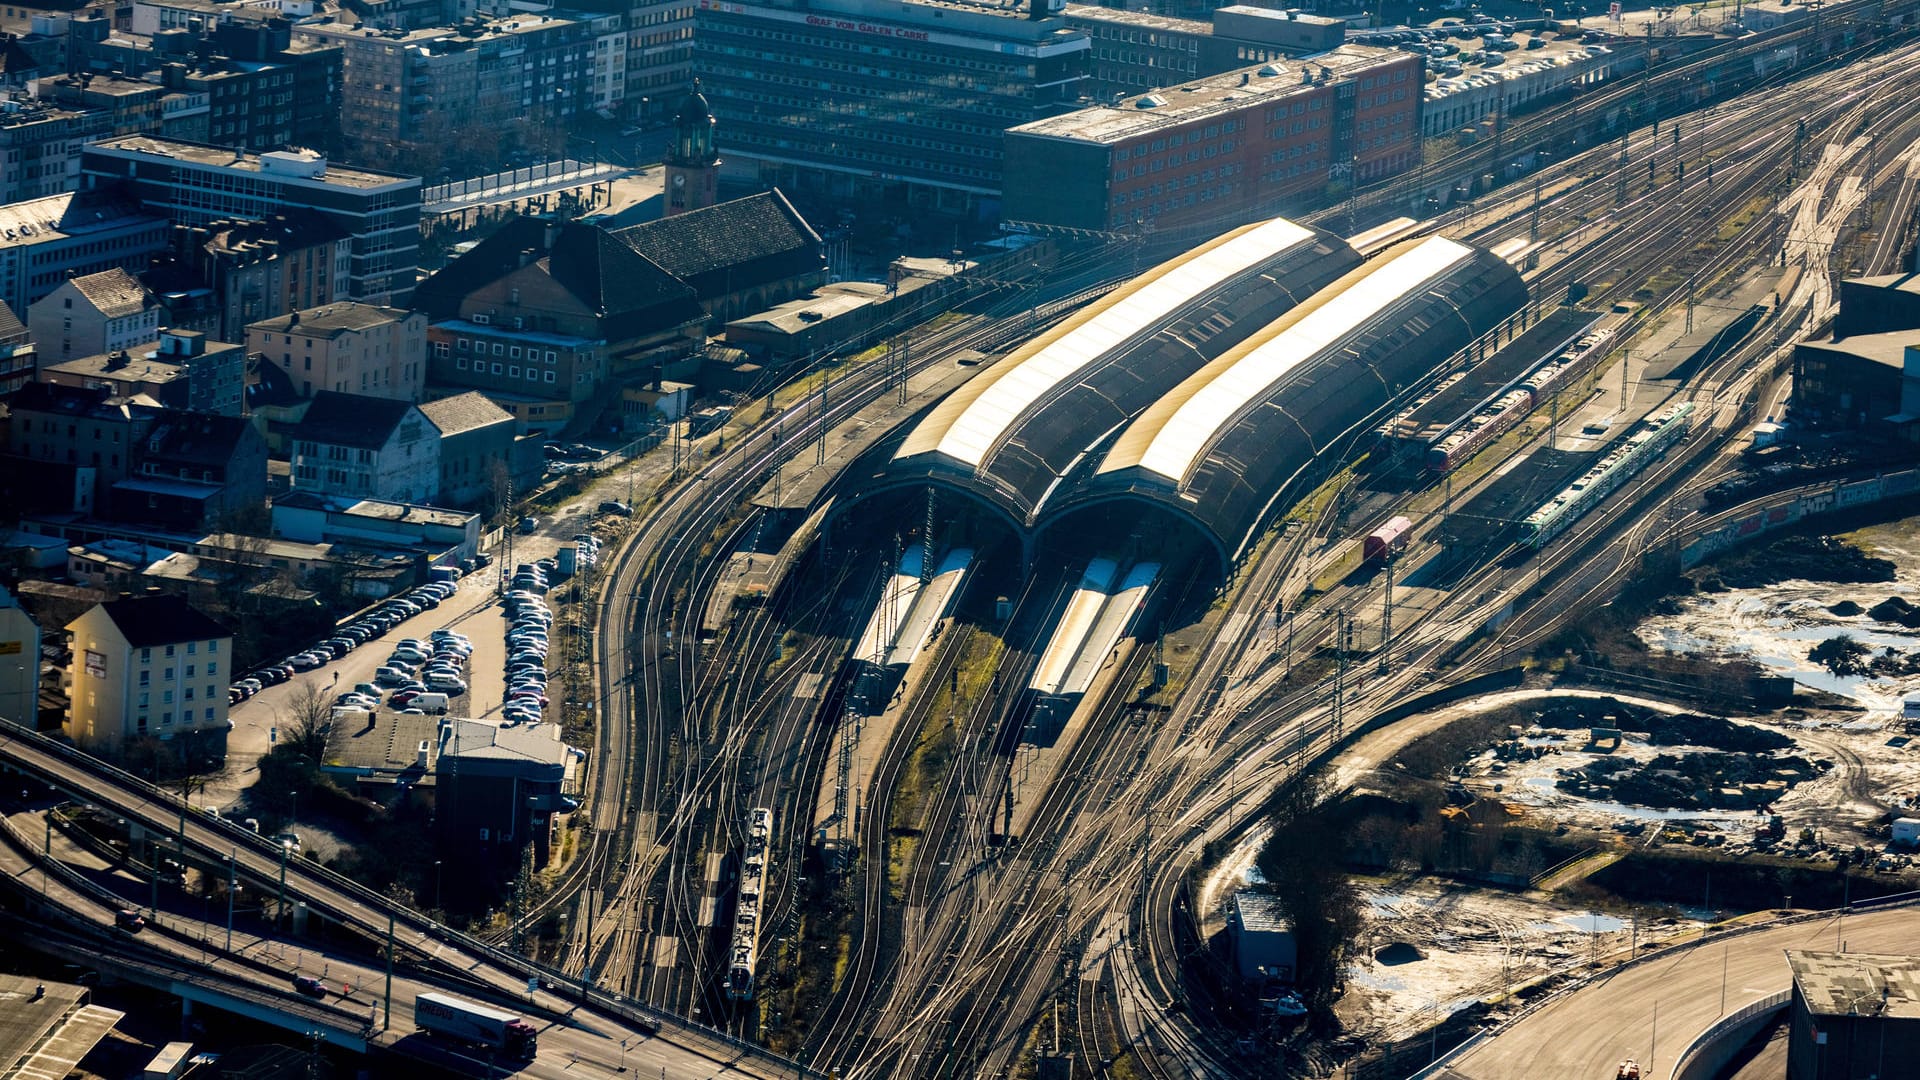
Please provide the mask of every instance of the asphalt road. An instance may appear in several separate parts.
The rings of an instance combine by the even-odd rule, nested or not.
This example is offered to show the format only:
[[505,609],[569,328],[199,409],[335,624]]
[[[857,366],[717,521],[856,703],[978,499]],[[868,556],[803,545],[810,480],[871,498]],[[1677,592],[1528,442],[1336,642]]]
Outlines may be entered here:
[[1784,950],[1837,951],[1842,944],[1851,952],[1910,952],[1920,936],[1920,907],[1906,907],[1796,923],[1706,941],[1599,979],[1520,1019],[1495,1038],[1469,1051],[1441,1074],[1449,1080],[1612,1080],[1621,1059],[1637,1059],[1650,1076],[1666,1076],[1683,1047],[1721,1016],[1790,986]]

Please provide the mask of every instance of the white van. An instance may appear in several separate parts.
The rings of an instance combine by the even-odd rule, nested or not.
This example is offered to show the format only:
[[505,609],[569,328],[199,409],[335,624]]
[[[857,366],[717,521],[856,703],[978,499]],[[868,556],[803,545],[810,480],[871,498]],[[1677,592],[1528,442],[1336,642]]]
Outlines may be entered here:
[[409,702],[409,707],[417,708],[430,715],[442,715],[448,711],[448,695],[440,692],[426,692],[418,695]]

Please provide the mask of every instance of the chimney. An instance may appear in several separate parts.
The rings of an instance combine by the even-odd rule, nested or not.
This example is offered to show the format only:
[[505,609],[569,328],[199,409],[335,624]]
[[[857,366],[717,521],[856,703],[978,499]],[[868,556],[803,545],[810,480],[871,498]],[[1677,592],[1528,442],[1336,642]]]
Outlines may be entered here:
[[418,743],[416,759],[416,764],[423,770],[427,767],[429,755],[429,741],[422,740]]
[[1028,15],[1030,20],[1037,21],[1044,20],[1051,14],[1050,7],[1050,0],[1028,0]]
[[295,310],[289,316],[289,323],[288,325],[290,330],[299,326],[301,318],[299,310]]

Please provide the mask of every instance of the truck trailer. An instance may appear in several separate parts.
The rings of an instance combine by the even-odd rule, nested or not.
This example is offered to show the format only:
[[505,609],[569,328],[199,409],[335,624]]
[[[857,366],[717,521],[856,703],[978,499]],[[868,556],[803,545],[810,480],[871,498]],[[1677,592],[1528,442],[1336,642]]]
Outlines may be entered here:
[[516,1014],[436,992],[422,992],[416,996],[414,1010],[416,1027],[428,1034],[459,1043],[487,1046],[514,1060],[531,1060],[537,1051],[537,1031]]

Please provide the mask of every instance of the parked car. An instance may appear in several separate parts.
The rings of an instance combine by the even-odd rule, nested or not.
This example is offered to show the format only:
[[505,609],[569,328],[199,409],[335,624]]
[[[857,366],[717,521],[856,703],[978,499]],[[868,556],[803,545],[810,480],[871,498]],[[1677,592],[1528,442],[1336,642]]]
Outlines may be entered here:
[[522,535],[530,535],[536,531],[539,525],[538,519],[533,516],[525,516],[519,521],[518,530]]

